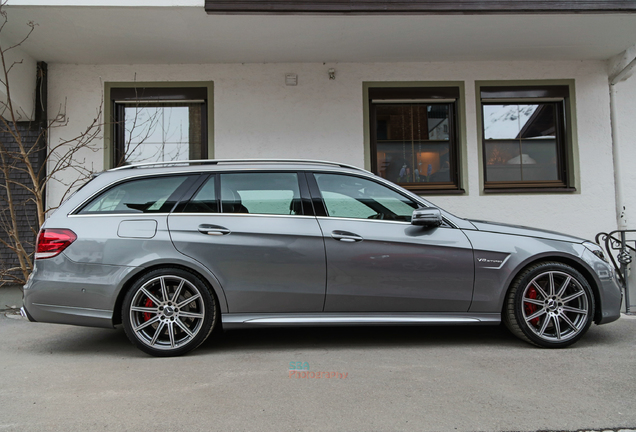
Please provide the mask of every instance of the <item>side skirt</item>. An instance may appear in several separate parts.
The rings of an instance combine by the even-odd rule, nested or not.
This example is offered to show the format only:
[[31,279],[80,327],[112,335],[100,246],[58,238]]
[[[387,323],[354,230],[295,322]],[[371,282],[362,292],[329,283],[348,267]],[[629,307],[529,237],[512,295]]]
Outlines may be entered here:
[[228,313],[221,316],[223,328],[227,329],[253,327],[312,326],[340,326],[381,325],[496,325],[501,322],[501,314],[497,313],[377,313],[304,313],[256,314]]

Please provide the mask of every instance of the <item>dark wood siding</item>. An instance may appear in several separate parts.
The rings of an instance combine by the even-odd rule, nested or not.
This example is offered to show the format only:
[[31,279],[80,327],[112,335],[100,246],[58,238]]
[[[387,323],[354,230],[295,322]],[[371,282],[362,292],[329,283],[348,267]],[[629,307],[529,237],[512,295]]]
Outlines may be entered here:
[[[39,171],[42,177],[46,175],[43,166],[46,155],[46,137],[45,133],[47,122],[47,64],[43,62],[37,62],[37,76],[35,96],[35,119],[31,122],[27,121],[15,123],[16,131],[21,137],[23,146],[29,149],[39,149],[32,153],[31,161],[35,170]],[[13,200],[18,218],[17,223],[20,237],[28,253],[32,253],[34,249],[37,231],[39,227],[36,205],[33,201],[33,195],[15,183],[11,189]],[[0,270],[6,270],[19,267],[19,262],[16,254],[0,242]],[[4,126],[0,128],[0,141],[9,153],[19,152],[19,147],[12,134]],[[27,173],[16,169],[10,172],[10,180],[17,183],[32,184]],[[0,213],[4,213],[8,207],[6,190],[0,187]],[[0,228],[0,239],[4,242],[10,242],[6,230]],[[16,270],[9,273],[20,278],[20,272]],[[0,172],[0,185],[5,183],[2,172]],[[17,166],[25,169],[25,164],[17,162]],[[12,283],[10,278],[5,279]],[[9,216],[2,214],[3,218]],[[0,307],[4,307],[3,303]]]
[[323,0],[319,1],[305,0],[205,0],[205,11],[210,14],[408,14],[412,13],[427,14],[479,14],[558,13],[636,13],[636,3],[632,0],[572,0],[568,1],[550,0],[379,0]]

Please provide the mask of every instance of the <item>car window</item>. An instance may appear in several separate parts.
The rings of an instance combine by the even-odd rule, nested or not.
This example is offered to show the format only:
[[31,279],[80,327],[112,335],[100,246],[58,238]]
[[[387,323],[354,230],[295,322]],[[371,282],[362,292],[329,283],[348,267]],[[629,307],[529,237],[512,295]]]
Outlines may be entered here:
[[222,213],[272,214],[285,215],[303,215],[298,182],[298,177],[296,173],[234,173],[232,174],[221,174],[221,197]]
[[211,175],[208,179],[186,206],[184,207],[183,212],[192,213],[218,213],[218,207],[216,199],[215,176]]
[[353,176],[336,174],[320,174],[316,173],[315,177],[329,216],[333,217],[392,220],[410,222],[413,210],[419,207],[417,203],[385,186],[369,180]]
[[119,184],[105,191],[92,200],[78,212],[78,214],[149,213],[162,213],[169,212],[175,204],[174,200],[169,199],[184,182],[188,176],[165,176],[133,180]]

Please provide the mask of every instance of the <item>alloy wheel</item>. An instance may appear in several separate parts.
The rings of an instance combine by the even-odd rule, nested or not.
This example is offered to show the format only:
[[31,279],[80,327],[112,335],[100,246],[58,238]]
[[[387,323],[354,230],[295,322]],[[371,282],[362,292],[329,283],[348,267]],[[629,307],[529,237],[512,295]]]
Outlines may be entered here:
[[136,339],[151,348],[161,350],[173,350],[184,346],[192,342],[202,328],[206,313],[204,300],[201,292],[193,283],[182,277],[174,275],[162,275],[149,280],[140,287],[134,294],[129,311],[130,324]]
[[590,305],[587,292],[579,281],[571,275],[560,271],[546,271],[537,275],[526,285],[522,294],[522,316],[526,326],[537,336],[543,340],[551,342],[562,342],[570,340],[586,329],[589,321]]

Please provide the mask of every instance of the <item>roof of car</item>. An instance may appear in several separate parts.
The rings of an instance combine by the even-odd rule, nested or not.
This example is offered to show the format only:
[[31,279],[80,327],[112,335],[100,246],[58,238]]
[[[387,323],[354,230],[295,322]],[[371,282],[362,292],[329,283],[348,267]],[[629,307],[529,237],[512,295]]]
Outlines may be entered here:
[[302,169],[310,167],[333,167],[344,168],[363,172],[371,174],[370,172],[361,168],[352,165],[336,162],[319,160],[297,159],[208,159],[204,160],[189,160],[160,162],[144,163],[121,166],[108,171],[121,171],[137,169],[159,168],[196,167],[217,167],[221,165],[230,165],[236,168],[253,168],[256,166],[262,167],[293,168]]

